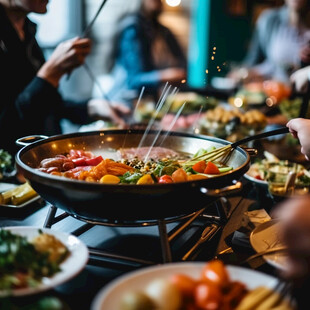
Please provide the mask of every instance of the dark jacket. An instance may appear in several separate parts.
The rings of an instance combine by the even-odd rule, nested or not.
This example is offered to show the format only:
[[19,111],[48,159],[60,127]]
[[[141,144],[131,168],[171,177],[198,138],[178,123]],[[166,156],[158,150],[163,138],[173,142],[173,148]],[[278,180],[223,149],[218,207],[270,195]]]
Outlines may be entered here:
[[116,83],[109,95],[113,99],[123,101],[126,91],[134,91],[136,96],[143,86],[148,90],[156,90],[160,86],[159,69],[164,69],[156,67],[152,57],[152,46],[156,33],[161,33],[164,41],[166,42],[171,53],[178,61],[178,67],[186,69],[186,58],[180,46],[172,32],[166,27],[155,21],[148,20],[140,14],[133,14],[126,17],[121,21],[117,39],[115,52],[116,56],[115,66],[112,72]]
[[38,134],[42,134],[50,136],[61,133],[60,118],[67,118],[77,123],[85,123],[89,121],[87,114],[87,101],[80,102],[64,101],[56,88],[41,78],[36,77],[36,73],[45,61],[42,51],[35,38],[36,29],[36,25],[27,18],[25,25],[25,42],[21,41],[12,25],[6,15],[4,8],[0,4],[0,73],[1,77],[0,92],[0,148],[9,151],[13,156],[18,149],[15,145],[15,140],[28,135]]

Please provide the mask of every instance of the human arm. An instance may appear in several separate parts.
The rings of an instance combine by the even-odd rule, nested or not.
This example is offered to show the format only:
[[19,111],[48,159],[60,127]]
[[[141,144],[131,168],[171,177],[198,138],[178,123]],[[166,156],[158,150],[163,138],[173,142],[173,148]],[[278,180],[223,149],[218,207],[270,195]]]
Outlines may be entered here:
[[55,87],[57,87],[62,76],[70,72],[84,63],[86,56],[90,53],[91,47],[91,41],[87,38],[74,38],[61,43],[57,46],[50,58],[45,62],[38,72],[37,76],[45,80]]
[[310,195],[306,195],[287,199],[282,203],[276,206],[272,213],[273,217],[279,220],[280,225],[279,238],[288,248],[288,257],[286,263],[286,268],[281,272],[285,277],[291,279],[300,279],[310,276],[310,199]]
[[308,161],[310,158],[310,138],[309,140],[310,134],[310,119],[296,118],[291,120],[285,125],[289,128],[290,133],[296,138],[298,139],[301,145],[301,153],[304,154]]

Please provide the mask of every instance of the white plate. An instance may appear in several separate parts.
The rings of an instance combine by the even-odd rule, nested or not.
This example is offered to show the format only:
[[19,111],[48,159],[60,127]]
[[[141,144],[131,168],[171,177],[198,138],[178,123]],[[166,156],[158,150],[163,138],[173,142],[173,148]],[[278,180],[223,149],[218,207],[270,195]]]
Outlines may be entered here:
[[[156,278],[167,278],[174,274],[180,273],[188,275],[193,278],[199,279],[202,269],[206,263],[204,262],[182,262],[178,263],[170,263],[162,265],[149,267],[128,273],[116,279],[99,291],[92,303],[91,310],[119,309],[119,305],[121,298],[124,294],[134,290],[143,290],[147,284]],[[273,277],[260,272],[244,268],[228,265],[227,268],[231,279],[240,281],[246,284],[248,289],[253,289],[261,285],[272,288],[274,288],[277,282],[277,279]]]
[[255,166],[252,166],[255,164],[251,165],[249,169],[244,175],[244,177],[250,181],[251,181],[259,185],[266,186],[266,187],[268,186],[268,182],[265,180],[260,180],[254,177],[257,173],[256,174],[256,170]]
[[32,240],[39,234],[38,230],[40,229],[44,232],[52,235],[63,243],[68,249],[70,253],[66,260],[60,265],[61,270],[52,277],[47,277],[43,278],[42,283],[38,286],[34,288],[28,288],[14,289],[9,292],[8,291],[0,290],[0,297],[8,295],[18,296],[22,296],[34,294],[51,289],[69,280],[78,274],[85,266],[88,260],[89,254],[86,245],[74,236],[66,233],[53,230],[45,228],[24,226],[14,226],[10,227],[3,227],[3,229],[9,229],[12,233],[27,237],[28,240]]
[[[252,232],[250,236],[250,242],[252,246],[256,252],[260,252],[270,248],[273,248],[283,246],[279,239],[278,234],[278,230],[279,222],[276,220],[270,220],[272,221],[265,222],[256,227]],[[273,266],[279,269],[285,270],[286,266],[286,254],[282,252],[268,254],[263,256],[266,261]]]

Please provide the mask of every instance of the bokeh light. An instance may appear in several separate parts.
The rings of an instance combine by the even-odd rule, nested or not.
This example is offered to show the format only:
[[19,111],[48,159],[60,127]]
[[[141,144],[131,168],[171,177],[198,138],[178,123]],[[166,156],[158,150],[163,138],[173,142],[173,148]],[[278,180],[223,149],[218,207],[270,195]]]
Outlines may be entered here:
[[181,1],[182,0],[166,0],[167,5],[171,6],[172,7],[176,7],[180,5]]

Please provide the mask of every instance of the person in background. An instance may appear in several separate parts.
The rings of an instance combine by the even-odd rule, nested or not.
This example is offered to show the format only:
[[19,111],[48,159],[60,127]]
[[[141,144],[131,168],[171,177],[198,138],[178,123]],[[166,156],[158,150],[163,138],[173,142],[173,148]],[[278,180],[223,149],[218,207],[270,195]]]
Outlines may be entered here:
[[302,64],[310,63],[310,0],[285,0],[285,4],[279,8],[268,9],[262,12],[257,21],[253,36],[250,44],[248,52],[242,65],[237,69],[231,71],[228,76],[238,81],[260,81],[270,79],[289,84],[289,78],[292,73],[303,66]]
[[91,41],[87,38],[75,38],[59,44],[49,59],[45,61],[42,51],[35,38],[36,26],[27,16],[30,12],[43,14],[47,12],[48,0],[0,0],[0,66],[1,70],[0,125],[1,136],[0,141],[0,149],[6,150],[14,156],[18,149],[15,145],[16,139],[29,135],[40,134],[49,136],[61,133],[60,118],[67,118],[76,123],[83,124],[90,122],[98,117],[113,118],[115,122],[121,123],[122,120],[115,110],[111,111],[105,100],[91,100],[76,102],[64,100],[57,89],[61,78],[82,64],[91,50]]
[[[287,199],[283,202],[276,205],[272,213],[272,217],[278,219],[281,224],[279,234],[279,238],[288,248],[287,253],[286,268],[280,271],[282,275],[286,280],[290,280],[294,285],[293,293],[297,300],[299,310],[310,309],[310,301],[308,297],[310,284],[310,193],[302,196],[298,196]],[[291,134],[298,139],[302,147],[301,151],[305,156],[308,161],[310,157],[310,119],[297,118],[289,121],[287,125]]]
[[115,64],[111,73],[115,82],[114,86],[108,94],[110,98],[125,100],[130,104],[130,99],[137,97],[143,87],[151,93],[156,93],[163,83],[169,82],[171,84],[180,85],[181,81],[186,78],[186,58],[177,40],[170,30],[159,22],[159,17],[163,9],[163,5],[161,0],[142,0],[140,9],[137,13],[126,16],[121,22],[116,41],[115,56]]

